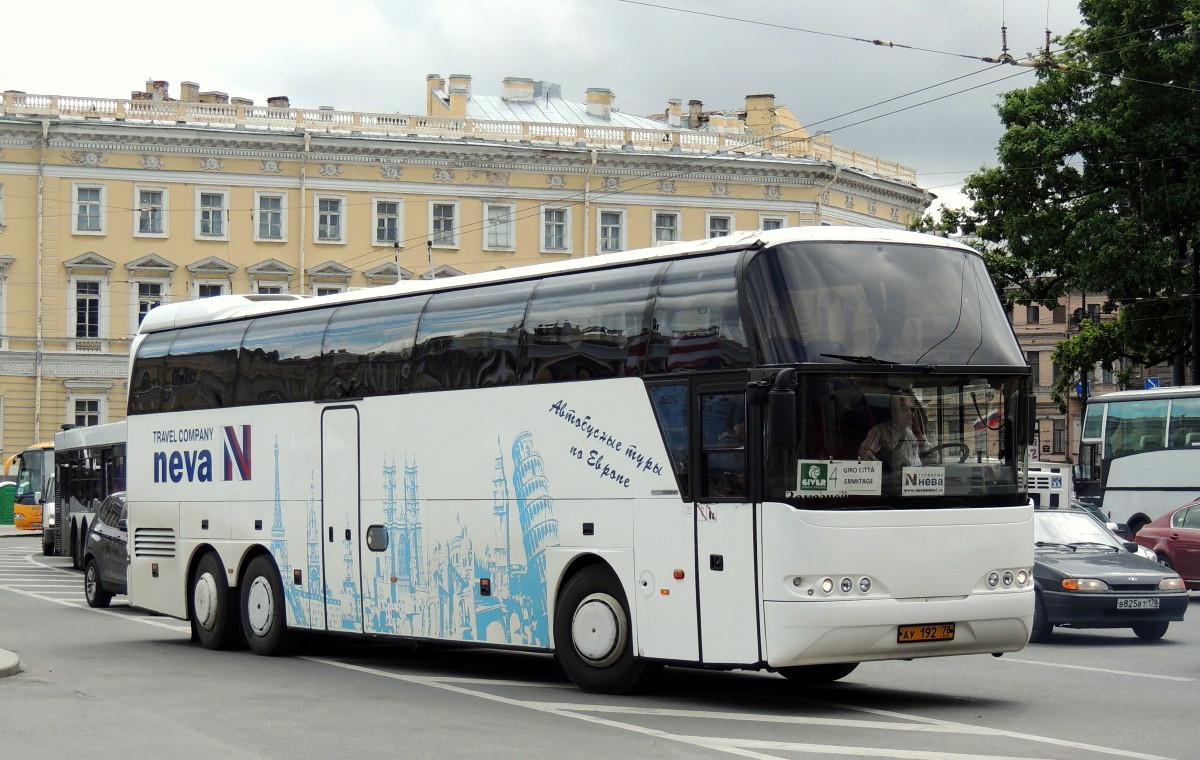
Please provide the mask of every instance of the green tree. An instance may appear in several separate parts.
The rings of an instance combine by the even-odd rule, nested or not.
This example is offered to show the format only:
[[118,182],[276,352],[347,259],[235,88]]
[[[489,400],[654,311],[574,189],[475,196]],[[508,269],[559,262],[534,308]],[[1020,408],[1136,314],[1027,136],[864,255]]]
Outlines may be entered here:
[[[1005,130],[998,147],[998,165],[968,177],[964,189],[970,199],[973,233],[1003,253],[997,276],[1014,302],[1051,306],[1069,289],[1107,294],[1104,311],[1121,310],[1118,321],[1087,326],[1053,353],[1060,366],[1081,369],[1122,359],[1144,365],[1190,358],[1192,253],[1200,243],[1200,0],[1081,0],[1083,27],[1056,41],[1064,50],[1037,66],[1035,85],[1007,93],[998,108]],[[1074,379],[1072,372],[1063,372],[1053,392],[1059,401]]]

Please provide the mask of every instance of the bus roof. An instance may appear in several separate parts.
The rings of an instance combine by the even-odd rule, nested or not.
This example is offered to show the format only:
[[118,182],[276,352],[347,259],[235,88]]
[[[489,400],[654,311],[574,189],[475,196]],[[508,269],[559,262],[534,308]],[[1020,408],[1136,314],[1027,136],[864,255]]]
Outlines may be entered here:
[[604,268],[655,260],[741,249],[760,248],[796,242],[848,242],[901,244],[935,246],[979,255],[974,249],[950,239],[903,230],[839,226],[813,226],[764,231],[734,232],[727,236],[548,263],[501,269],[449,278],[410,280],[386,286],[374,287],[317,297],[293,295],[233,295],[199,299],[158,306],[146,314],[139,328],[139,334],[163,331],[185,326],[228,320],[260,314],[335,303],[376,300],[411,293],[441,291],[499,282],[528,280],[565,272]]
[[53,446],[60,451],[116,443],[122,443],[126,441],[127,435],[126,430],[127,424],[124,420],[100,425],[74,427],[56,433]]
[[1158,388],[1139,390],[1116,391],[1093,396],[1088,399],[1088,404],[1155,399],[1163,399],[1187,397],[1200,397],[1200,385],[1192,385],[1190,386],[1162,387]]

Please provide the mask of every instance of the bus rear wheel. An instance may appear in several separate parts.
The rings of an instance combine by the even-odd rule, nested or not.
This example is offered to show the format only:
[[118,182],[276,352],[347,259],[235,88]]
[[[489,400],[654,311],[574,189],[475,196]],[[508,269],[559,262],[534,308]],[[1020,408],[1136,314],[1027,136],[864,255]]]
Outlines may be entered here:
[[277,569],[269,557],[264,555],[255,558],[249,564],[241,585],[240,606],[242,630],[251,650],[260,655],[271,656],[282,654],[286,649],[287,638],[286,613],[281,582]]
[[209,552],[201,558],[192,576],[190,614],[194,635],[205,648],[215,650],[231,648],[236,641],[237,623],[233,608],[233,595],[225,581],[222,566],[215,553]]
[[593,565],[583,569],[569,580],[558,597],[554,625],[556,655],[563,672],[583,690],[594,693],[623,694],[636,691],[658,668],[633,654],[630,618],[624,592],[615,576],[605,566]]
[[797,666],[780,668],[778,672],[789,680],[801,685],[819,685],[836,681],[848,675],[857,668],[858,663],[835,663],[804,666]]

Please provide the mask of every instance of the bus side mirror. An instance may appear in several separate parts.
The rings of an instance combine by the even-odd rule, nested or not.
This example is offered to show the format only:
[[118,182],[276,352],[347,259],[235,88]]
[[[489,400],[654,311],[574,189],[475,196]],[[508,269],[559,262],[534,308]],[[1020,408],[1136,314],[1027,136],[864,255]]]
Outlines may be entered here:
[[41,491],[34,492],[33,503],[44,504],[45,500]]
[[767,394],[766,427],[766,441],[769,449],[794,449],[797,444],[797,411],[795,385],[795,371],[791,368],[782,370],[777,374],[770,390]]

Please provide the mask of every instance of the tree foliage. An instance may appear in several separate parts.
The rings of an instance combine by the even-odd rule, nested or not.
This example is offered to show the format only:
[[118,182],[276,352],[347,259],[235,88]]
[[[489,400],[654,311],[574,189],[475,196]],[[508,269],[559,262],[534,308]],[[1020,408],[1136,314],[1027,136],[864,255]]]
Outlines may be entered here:
[[[1054,305],[1070,289],[1106,294],[1105,312],[1120,309],[1118,321],[1086,326],[1053,353],[1060,366],[1079,369],[1123,359],[1143,366],[1190,356],[1191,253],[1200,243],[1200,0],[1081,0],[1083,27],[1056,41],[1063,51],[1053,55],[1054,64],[1037,68],[1035,85],[1007,93],[997,108],[1005,130],[998,147],[998,165],[970,176],[963,187],[973,204],[970,212],[953,212],[929,224],[954,222],[991,246],[993,275],[1010,303]],[[1073,382],[1069,372],[1058,395]]]

